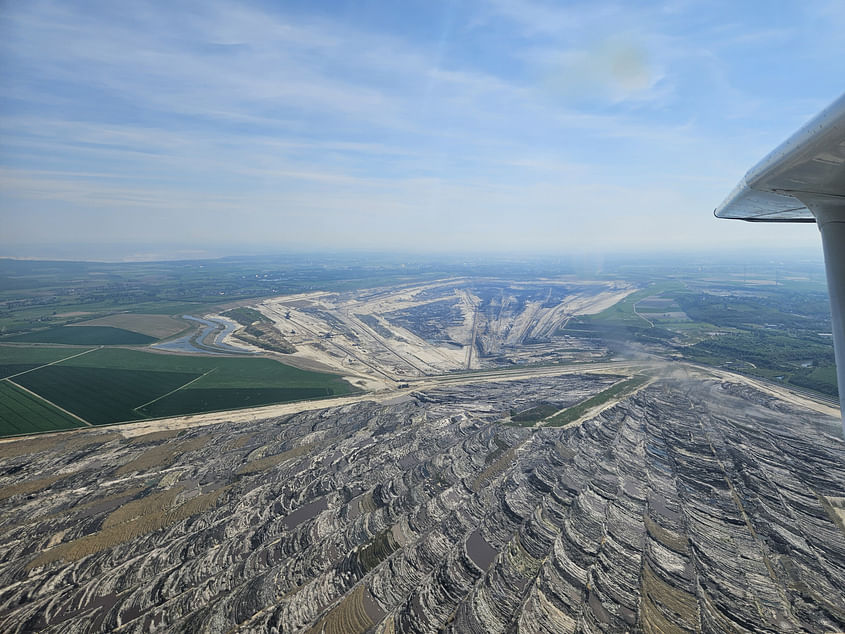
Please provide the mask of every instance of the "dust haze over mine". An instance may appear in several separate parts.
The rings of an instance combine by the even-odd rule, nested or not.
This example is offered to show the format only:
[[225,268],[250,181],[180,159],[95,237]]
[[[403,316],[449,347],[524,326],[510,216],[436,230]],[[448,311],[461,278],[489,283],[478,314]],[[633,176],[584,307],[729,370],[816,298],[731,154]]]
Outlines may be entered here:
[[[12,437],[0,443],[0,551],[0,622],[4,631],[409,632],[833,631],[845,624],[845,457],[835,393],[821,263],[711,266],[623,261],[600,275],[572,274],[552,265],[502,265],[497,274],[456,265],[451,272],[383,268],[384,284],[362,283],[354,266],[326,260],[319,274],[292,264],[246,260],[226,264],[240,279],[269,280],[263,296],[204,305],[228,283],[225,275],[204,278],[205,263],[87,264],[81,270],[123,276],[122,294],[144,291],[143,302],[111,312],[99,283],[81,283],[76,298],[58,297],[43,320],[28,321],[38,303],[10,306],[1,346],[3,376],[0,419]],[[79,266],[6,261],[7,270],[42,290]],[[167,316],[172,289],[163,278],[195,270],[195,303]],[[70,431],[57,432],[37,425],[49,414]],[[155,269],[158,297],[150,297],[149,268]],[[88,296],[87,309],[72,309]]]

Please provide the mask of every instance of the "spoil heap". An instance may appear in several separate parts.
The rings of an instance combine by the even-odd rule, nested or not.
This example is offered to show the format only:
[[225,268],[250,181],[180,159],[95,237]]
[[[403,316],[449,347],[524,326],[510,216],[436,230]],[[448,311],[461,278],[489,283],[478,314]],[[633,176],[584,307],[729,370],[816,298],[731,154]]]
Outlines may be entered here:
[[845,444],[825,433],[820,417],[748,387],[714,381],[681,382],[661,380],[576,427],[529,429],[502,425],[511,409],[602,389],[594,380],[569,376],[505,383],[466,394],[466,388],[443,388],[394,405],[363,403],[241,425],[225,424],[131,438],[96,430],[3,445],[0,463],[0,630],[69,632],[144,631],[410,632],[739,631],[827,631],[845,629],[845,534],[842,523],[845,476]]

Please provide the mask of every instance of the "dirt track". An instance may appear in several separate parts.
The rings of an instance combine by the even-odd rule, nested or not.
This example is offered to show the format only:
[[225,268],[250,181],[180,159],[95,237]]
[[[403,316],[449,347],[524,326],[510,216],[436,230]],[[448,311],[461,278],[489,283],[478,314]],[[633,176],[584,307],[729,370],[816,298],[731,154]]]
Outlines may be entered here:
[[839,416],[839,411],[831,406],[785,389],[780,389],[760,383],[747,377],[720,370],[705,368],[679,362],[670,363],[643,361],[619,361],[613,362],[530,368],[521,368],[430,377],[408,383],[408,388],[386,390],[328,399],[271,405],[247,409],[207,413],[104,426],[129,437],[156,431],[182,429],[225,422],[240,422],[247,423],[262,419],[367,401],[383,403],[405,398],[412,393],[441,386],[523,380],[543,376],[552,376],[579,373],[608,373],[625,374],[638,370],[645,370],[658,376],[673,376],[680,373],[691,379],[708,375],[730,382],[746,384],[793,404],[832,416]]

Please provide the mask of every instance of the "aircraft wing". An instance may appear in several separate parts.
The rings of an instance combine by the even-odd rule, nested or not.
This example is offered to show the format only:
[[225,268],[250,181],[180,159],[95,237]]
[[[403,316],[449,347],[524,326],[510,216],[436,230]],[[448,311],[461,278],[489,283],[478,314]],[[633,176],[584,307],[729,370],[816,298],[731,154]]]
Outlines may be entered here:
[[751,169],[715,212],[716,217],[738,219],[754,222],[816,222],[812,207],[836,199],[845,200],[845,98],[844,94]]
[[754,222],[816,222],[820,231],[824,253],[830,302],[838,387],[844,432],[845,428],[845,95],[843,95],[750,170],[729,196],[715,211],[716,217],[739,219]]

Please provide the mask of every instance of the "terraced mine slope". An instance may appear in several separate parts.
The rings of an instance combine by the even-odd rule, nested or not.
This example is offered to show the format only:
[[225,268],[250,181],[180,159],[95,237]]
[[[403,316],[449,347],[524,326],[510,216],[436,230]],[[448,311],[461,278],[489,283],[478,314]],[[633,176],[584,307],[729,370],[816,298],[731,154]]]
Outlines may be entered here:
[[0,444],[0,631],[91,632],[119,631],[250,632],[647,632],[724,631],[825,632],[845,629],[845,443],[829,434],[839,423],[741,384],[711,380],[659,380],[577,426],[533,429],[500,424],[512,411],[600,390],[597,380],[568,376],[436,389],[392,404],[361,403],[244,424],[223,424],[126,438],[120,431],[89,430]]

